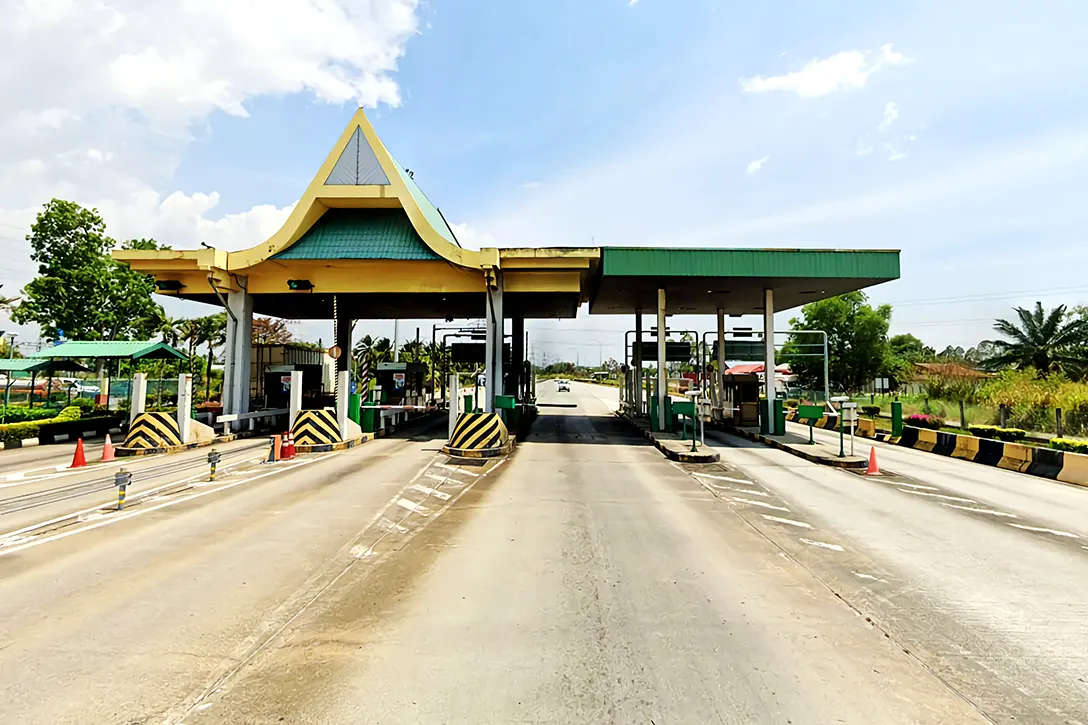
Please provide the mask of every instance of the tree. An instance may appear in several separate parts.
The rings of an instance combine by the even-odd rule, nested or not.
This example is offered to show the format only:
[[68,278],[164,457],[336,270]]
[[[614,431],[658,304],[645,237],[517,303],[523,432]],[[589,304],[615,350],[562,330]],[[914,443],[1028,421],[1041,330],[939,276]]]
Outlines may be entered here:
[[[853,292],[844,295],[808,304],[802,308],[802,317],[789,321],[793,330],[824,330],[828,335],[829,370],[830,384],[833,389],[853,392],[885,370],[890,353],[887,334],[891,313],[890,305],[882,305],[874,309],[867,302],[867,297],[861,292]],[[812,388],[823,387],[823,361],[818,357],[801,356],[801,352],[810,352],[813,348],[800,346],[811,336],[797,336],[796,340],[789,340],[782,351],[782,357],[797,375],[802,385]]]
[[997,349],[997,353],[985,361],[987,368],[996,369],[1007,366],[1019,369],[1031,367],[1044,376],[1060,372],[1075,376],[1081,376],[1088,367],[1088,318],[1076,317],[1069,319],[1065,305],[1060,305],[1047,313],[1039,301],[1033,310],[1015,308],[1018,318],[1018,324],[1005,319],[996,320],[994,329],[1006,338],[990,341]]
[[925,345],[920,339],[911,334],[901,334],[890,337],[888,341],[891,354],[904,361],[910,363],[924,362],[932,359],[935,355],[934,349]]
[[[0,312],[5,312],[10,313],[13,311],[15,304],[20,299],[17,297],[7,297],[0,294]],[[0,284],[0,288],[2,288],[3,284]]]
[[205,378],[205,402],[211,399],[211,388],[212,368],[214,361],[214,352],[215,348],[222,346],[226,343],[226,313],[222,312],[200,318],[199,333],[200,344],[207,344],[207,356]]
[[[31,258],[38,263],[38,275],[23,288],[23,301],[13,310],[12,320],[20,324],[37,323],[45,337],[55,339],[61,330],[69,339],[92,340],[127,339],[150,330],[162,309],[151,298],[154,287],[150,278],[113,261],[108,255],[115,242],[106,235],[106,225],[95,209],[90,210],[68,201],[53,199],[39,213],[28,237],[32,250]],[[158,248],[153,240],[132,240],[124,246],[136,249]]]
[[252,322],[252,340],[253,344],[272,345],[280,345],[289,343],[293,341],[293,336],[285,321],[281,319],[274,319],[270,317],[255,317]]

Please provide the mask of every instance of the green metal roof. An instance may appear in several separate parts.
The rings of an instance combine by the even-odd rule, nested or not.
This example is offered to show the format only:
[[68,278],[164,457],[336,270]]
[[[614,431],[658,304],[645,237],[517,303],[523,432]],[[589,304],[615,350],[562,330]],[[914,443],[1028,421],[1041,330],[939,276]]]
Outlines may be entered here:
[[415,182],[413,177],[405,171],[395,158],[390,154],[397,171],[413,198],[424,214],[431,226],[447,241],[459,247],[461,246],[452,230],[439,209],[434,205]]
[[289,248],[275,255],[272,259],[380,259],[403,260],[441,260],[440,256],[426,245],[415,230],[403,209],[329,209],[317,223]]
[[16,359],[0,359],[0,372],[15,373],[19,372],[24,373],[53,372],[89,372],[88,368],[78,363],[68,360],[61,360],[22,358]]
[[109,358],[132,359],[187,359],[187,355],[164,342],[150,341],[70,341],[50,348],[46,348],[31,354],[29,358],[33,359],[52,358],[74,359]]
[[822,278],[897,279],[900,273],[899,251],[763,249],[606,248],[602,249],[602,272],[604,276],[754,277],[761,278]]

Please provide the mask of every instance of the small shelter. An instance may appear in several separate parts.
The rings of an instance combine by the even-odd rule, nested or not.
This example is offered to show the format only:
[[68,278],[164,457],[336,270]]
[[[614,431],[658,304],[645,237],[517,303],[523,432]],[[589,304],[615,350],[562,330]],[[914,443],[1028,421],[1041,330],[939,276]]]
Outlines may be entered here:
[[[110,372],[108,362],[113,361],[112,375],[118,374],[121,359],[132,362],[138,360],[177,360],[180,373],[180,363],[189,358],[183,352],[164,342],[151,340],[144,341],[70,341],[34,352],[26,359],[69,360],[103,360],[107,362],[107,376]],[[111,384],[107,383],[104,393],[105,399],[104,404],[108,405]]]
[[0,359],[0,372],[4,373],[6,377],[4,395],[4,404],[5,410],[9,407],[11,386],[17,374],[30,375],[31,379],[31,391],[28,398],[32,406],[32,397],[35,386],[37,374],[44,374],[48,376],[49,382],[46,394],[46,401],[52,390],[52,379],[56,373],[65,372],[89,372],[88,368],[73,360],[59,359],[41,359],[19,358],[17,359]]

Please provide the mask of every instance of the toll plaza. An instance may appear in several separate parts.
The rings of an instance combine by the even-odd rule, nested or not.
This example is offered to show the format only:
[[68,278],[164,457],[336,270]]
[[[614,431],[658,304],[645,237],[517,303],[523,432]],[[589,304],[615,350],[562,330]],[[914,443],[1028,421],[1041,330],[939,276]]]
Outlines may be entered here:
[[[246,416],[254,405],[251,333],[253,314],[299,319],[331,320],[335,333],[335,373],[330,398],[301,400],[302,370],[284,371],[285,376],[298,376],[299,385],[288,384],[291,427],[308,405],[328,411],[321,433],[337,444],[359,435],[375,416],[363,416],[366,406],[398,407],[405,411],[430,404],[451,409],[451,443],[460,416],[485,415],[473,425],[505,441],[504,425],[523,418],[534,404],[534,385],[525,354],[525,320],[574,317],[581,305],[588,304],[590,314],[632,316],[634,342],[623,403],[634,415],[648,415],[658,430],[672,426],[666,376],[668,319],[672,315],[717,315],[718,335],[714,405],[720,412],[753,402],[750,387],[730,398],[724,395],[725,316],[761,314],[767,331],[773,331],[773,313],[899,277],[898,251],[631,247],[463,248],[442,212],[415,183],[414,173],[397,162],[360,109],[340,136],[281,229],[255,247],[232,252],[211,248],[192,250],[117,250],[114,258],[155,277],[158,293],[223,307],[228,314],[223,409],[228,416]],[[482,343],[459,349],[458,359],[479,361],[484,390],[465,411],[456,376],[443,376],[442,394],[425,395],[421,368],[361,365],[357,381],[351,379],[352,324],[356,320],[402,319],[483,320]],[[763,391],[761,418],[773,433],[777,420],[773,374]],[[764,336],[763,359],[769,371],[775,369],[772,333]],[[644,389],[644,369],[650,364],[657,370]],[[644,315],[656,316],[656,328],[643,329]],[[471,425],[463,441],[475,441]]]

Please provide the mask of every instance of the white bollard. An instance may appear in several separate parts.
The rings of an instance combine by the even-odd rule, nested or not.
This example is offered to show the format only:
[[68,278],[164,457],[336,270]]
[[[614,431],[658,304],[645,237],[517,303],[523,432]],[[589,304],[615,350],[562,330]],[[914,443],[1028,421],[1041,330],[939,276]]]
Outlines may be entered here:
[[350,385],[350,372],[345,370],[338,372],[338,385],[336,405],[337,420],[342,441],[347,439],[348,404]]
[[132,389],[129,422],[130,428],[138,414],[145,412],[146,404],[147,382],[147,373],[138,372],[134,374],[132,382]]
[[292,430],[295,421],[301,409],[302,399],[302,383],[303,371],[292,371],[290,375],[289,408],[288,430]]
[[177,411],[177,418],[180,441],[183,444],[187,443],[191,417],[192,395],[192,376],[188,374],[180,374],[178,380]]
[[449,376],[448,388],[449,392],[448,396],[449,400],[449,437],[452,437],[459,415],[459,411],[461,403],[461,396],[459,386],[459,377],[456,373]]

